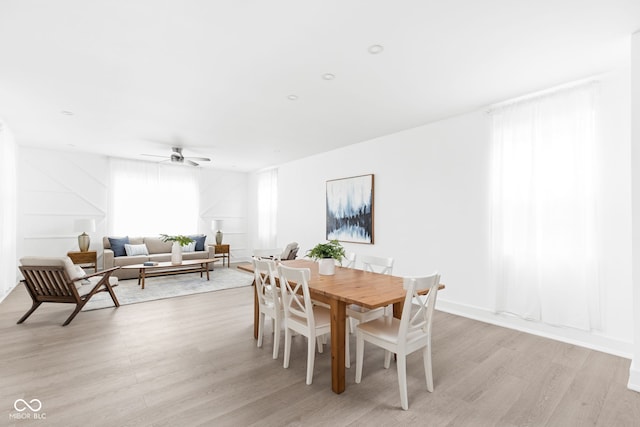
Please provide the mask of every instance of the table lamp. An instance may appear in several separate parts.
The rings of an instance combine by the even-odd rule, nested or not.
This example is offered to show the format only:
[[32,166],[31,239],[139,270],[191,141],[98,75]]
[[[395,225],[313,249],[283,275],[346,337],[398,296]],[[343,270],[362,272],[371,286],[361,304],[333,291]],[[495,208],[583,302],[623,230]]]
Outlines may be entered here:
[[222,226],[224,221],[220,219],[214,219],[216,220],[212,220],[212,224],[211,227],[213,231],[216,231],[215,237],[216,241],[217,246],[218,245],[222,244],[223,234],[221,231]]
[[90,236],[85,232],[95,232],[95,219],[76,219],[74,225],[74,231],[79,231],[83,233],[78,236],[78,242],[79,248],[81,252],[87,252],[89,248],[90,244]]

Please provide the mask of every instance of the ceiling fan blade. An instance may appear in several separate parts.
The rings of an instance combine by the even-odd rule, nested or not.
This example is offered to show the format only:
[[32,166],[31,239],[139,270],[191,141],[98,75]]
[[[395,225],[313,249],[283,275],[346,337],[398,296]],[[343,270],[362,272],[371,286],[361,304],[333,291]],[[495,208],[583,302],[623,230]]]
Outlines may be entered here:
[[187,163],[193,166],[199,166],[199,164],[188,159],[184,159],[184,163]]
[[162,158],[166,158],[167,156],[160,155],[146,154],[141,154],[142,156],[155,157]]
[[212,161],[209,158],[201,157],[185,157],[185,159],[195,160],[200,161],[207,161],[205,162]]

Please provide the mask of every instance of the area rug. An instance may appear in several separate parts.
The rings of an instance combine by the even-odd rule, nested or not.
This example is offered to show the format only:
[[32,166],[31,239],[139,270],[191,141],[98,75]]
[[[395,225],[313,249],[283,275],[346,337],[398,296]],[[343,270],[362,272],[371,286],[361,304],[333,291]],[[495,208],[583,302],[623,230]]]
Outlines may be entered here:
[[[120,280],[118,285],[114,290],[121,305],[131,304],[194,294],[248,286],[253,283],[253,276],[233,269],[220,268],[210,272],[210,280],[206,281],[206,277],[201,278],[199,273],[192,273],[168,276],[149,277],[145,281],[145,288],[143,291],[137,284],[137,279]],[[113,302],[107,292],[102,292],[93,296],[83,309],[85,311],[113,307]]]

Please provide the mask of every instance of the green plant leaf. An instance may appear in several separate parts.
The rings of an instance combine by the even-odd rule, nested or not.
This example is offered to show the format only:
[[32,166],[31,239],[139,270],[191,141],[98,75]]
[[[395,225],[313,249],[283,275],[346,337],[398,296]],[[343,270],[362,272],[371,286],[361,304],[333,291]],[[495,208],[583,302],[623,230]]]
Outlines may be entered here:
[[315,247],[307,251],[307,256],[308,256],[315,260],[319,259],[328,258],[332,258],[340,262],[345,256],[345,251],[343,247],[338,240],[331,240],[330,242],[317,244]]
[[194,240],[189,237],[182,235],[174,235],[160,234],[161,238],[163,242],[178,242],[181,246],[185,246],[189,244],[194,241]]

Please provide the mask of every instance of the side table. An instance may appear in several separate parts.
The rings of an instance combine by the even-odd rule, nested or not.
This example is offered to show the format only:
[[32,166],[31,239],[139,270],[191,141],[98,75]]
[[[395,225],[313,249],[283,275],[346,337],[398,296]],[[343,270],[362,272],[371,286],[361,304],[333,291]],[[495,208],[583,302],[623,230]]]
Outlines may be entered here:
[[222,263],[224,268],[225,262],[225,258],[226,260],[227,268],[229,268],[230,258],[230,245],[228,244],[216,244],[210,246],[214,246],[215,250],[214,253],[222,258]]
[[78,251],[71,251],[67,253],[67,254],[74,264],[80,264],[83,268],[86,267],[93,268],[96,273],[97,271],[97,251],[88,251],[84,252]]

